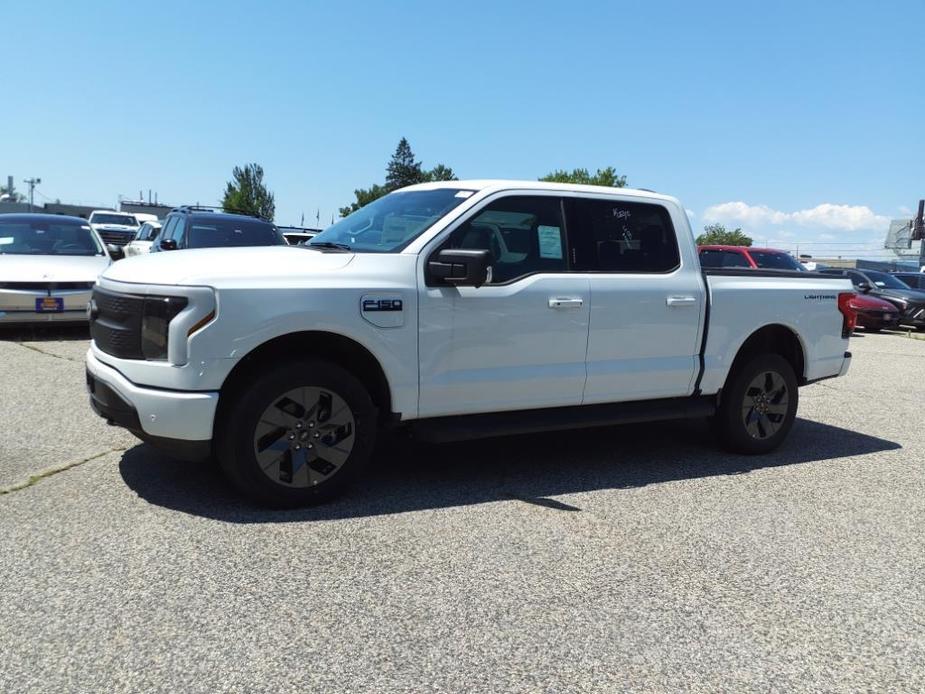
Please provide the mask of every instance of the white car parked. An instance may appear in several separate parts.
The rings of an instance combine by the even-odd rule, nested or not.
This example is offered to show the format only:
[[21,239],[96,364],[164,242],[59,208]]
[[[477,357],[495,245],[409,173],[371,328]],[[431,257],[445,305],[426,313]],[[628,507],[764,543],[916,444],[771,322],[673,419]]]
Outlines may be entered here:
[[453,181],[412,186],[385,196],[329,227],[305,246],[208,249],[152,254],[112,265],[94,291],[87,371],[92,406],[101,416],[182,458],[215,455],[237,488],[264,503],[285,506],[317,502],[337,494],[359,474],[370,455],[379,429],[402,427],[422,438],[445,440],[679,417],[713,417],[725,446],[744,453],[765,453],[783,443],[794,421],[800,385],[845,374],[851,360],[847,348],[855,314],[846,306],[853,293],[850,281],[801,271],[701,268],[685,209],[675,198],[644,191],[537,182]]
[[151,250],[152,244],[155,239],[160,232],[162,225],[160,221],[146,221],[139,229],[132,241],[127,244],[124,249],[124,256],[129,257],[148,254]]
[[92,289],[100,273],[110,265],[111,260],[102,241],[85,220],[76,217],[31,214],[0,214],[0,324],[71,323],[85,323]]

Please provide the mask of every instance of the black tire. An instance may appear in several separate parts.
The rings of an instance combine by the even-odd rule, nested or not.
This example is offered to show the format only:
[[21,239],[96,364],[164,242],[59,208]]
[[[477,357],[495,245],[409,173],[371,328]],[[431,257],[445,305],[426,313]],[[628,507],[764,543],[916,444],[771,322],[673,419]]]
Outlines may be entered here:
[[778,354],[761,354],[750,358],[735,366],[726,383],[721,395],[721,403],[714,421],[715,428],[722,444],[731,451],[747,454],[762,454],[774,450],[784,441],[793,425],[798,406],[798,384],[791,364]]
[[215,450],[224,473],[240,491],[262,505],[279,508],[290,508],[323,503],[341,494],[363,471],[374,449],[377,426],[377,412],[368,392],[354,376],[336,364],[318,359],[300,359],[283,363],[260,375],[246,388],[238,391],[219,422]]

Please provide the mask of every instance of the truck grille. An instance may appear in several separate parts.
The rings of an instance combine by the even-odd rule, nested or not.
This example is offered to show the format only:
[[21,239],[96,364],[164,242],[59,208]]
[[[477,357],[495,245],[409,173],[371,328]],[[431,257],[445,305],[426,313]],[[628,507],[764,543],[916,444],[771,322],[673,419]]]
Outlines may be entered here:
[[96,288],[92,293],[90,330],[92,338],[100,350],[115,357],[127,359],[143,359],[141,339],[144,298]]
[[925,321],[925,305],[908,306],[903,315],[905,319],[916,321]]
[[125,246],[131,241],[134,236],[134,233],[127,233],[111,231],[100,231],[99,234],[103,241],[108,244],[110,243],[121,246]]

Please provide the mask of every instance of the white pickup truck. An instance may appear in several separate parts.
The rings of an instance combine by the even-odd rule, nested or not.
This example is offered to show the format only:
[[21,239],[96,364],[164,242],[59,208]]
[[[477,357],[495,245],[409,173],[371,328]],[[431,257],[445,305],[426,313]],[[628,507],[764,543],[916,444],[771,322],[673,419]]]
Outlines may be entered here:
[[848,338],[855,317],[846,305],[853,293],[849,280],[796,271],[702,270],[685,210],[675,198],[646,191],[532,182],[454,181],[411,186],[384,197],[332,225],[305,246],[191,250],[133,258],[112,265],[99,279],[89,309],[93,341],[87,356],[87,378],[93,409],[108,420],[182,459],[215,456],[238,489],[267,505],[304,505],[332,497],[359,474],[371,455],[378,431],[403,427],[417,437],[437,441],[681,417],[711,417],[725,446],[743,453],[768,453],[781,443],[794,423],[800,385],[844,374],[849,366]]

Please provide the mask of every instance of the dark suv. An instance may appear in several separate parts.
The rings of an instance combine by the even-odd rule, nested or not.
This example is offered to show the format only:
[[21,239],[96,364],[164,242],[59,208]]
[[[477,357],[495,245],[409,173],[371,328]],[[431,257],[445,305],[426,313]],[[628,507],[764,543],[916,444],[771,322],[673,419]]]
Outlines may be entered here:
[[913,289],[925,290],[925,273],[921,272],[892,272],[891,274]]
[[848,277],[859,292],[883,299],[895,305],[899,310],[900,315],[899,323],[914,326],[919,329],[925,329],[925,291],[913,289],[889,273],[871,270],[827,268],[817,271],[825,274],[836,275]]
[[171,210],[150,252],[215,247],[261,246],[288,245],[274,224],[258,217],[220,211],[197,206],[186,206]]

